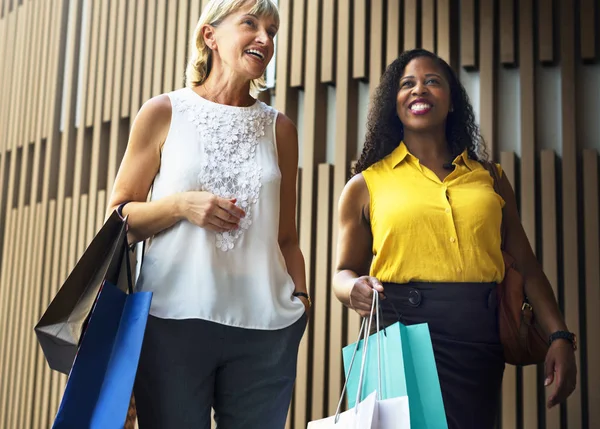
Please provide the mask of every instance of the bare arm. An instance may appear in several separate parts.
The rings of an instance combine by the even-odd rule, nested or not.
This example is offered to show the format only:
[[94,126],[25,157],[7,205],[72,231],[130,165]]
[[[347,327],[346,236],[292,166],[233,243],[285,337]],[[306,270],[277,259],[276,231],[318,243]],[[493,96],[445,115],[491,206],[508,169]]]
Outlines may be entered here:
[[[500,183],[502,194],[505,198],[504,219],[506,231],[505,244],[506,251],[514,257],[517,268],[524,278],[525,292],[543,329],[549,334],[559,331],[566,331],[567,327],[559,308],[550,284],[540,264],[535,256],[521,223],[513,190],[507,178],[503,176]],[[548,399],[547,407],[552,407],[564,401],[575,390],[577,369],[574,352],[572,345],[565,340],[556,340],[551,345],[545,360],[545,385],[547,386],[557,381],[553,390]]]
[[372,289],[376,289],[379,293],[383,293],[383,288],[380,282],[376,278],[368,276],[370,264],[372,259],[372,234],[368,223],[369,209],[369,194],[366,184],[362,175],[356,175],[348,182],[343,191],[338,204],[339,220],[337,251],[337,271],[333,279],[333,286],[336,297],[346,306],[355,309],[363,318],[369,314],[372,300]]
[[[287,269],[294,282],[296,292],[307,292],[305,265],[304,258],[299,245],[296,223],[296,187],[298,163],[298,139],[296,127],[290,119],[280,113],[277,117],[276,128],[276,135],[279,164],[281,175],[280,200],[280,212],[278,242],[286,263]],[[299,297],[303,302],[308,313],[309,308],[307,300],[303,297]]]
[[219,231],[223,231],[235,228],[244,212],[234,205],[234,201],[223,199],[206,192],[187,192],[175,194],[150,202],[146,202],[150,188],[160,166],[161,150],[167,136],[171,120],[171,104],[167,95],[160,95],[146,102],[134,120],[128,144],[116,178],[109,204],[109,213],[121,204],[127,202],[122,213],[128,217],[130,243],[141,241],[160,232],[185,219],[197,225]]

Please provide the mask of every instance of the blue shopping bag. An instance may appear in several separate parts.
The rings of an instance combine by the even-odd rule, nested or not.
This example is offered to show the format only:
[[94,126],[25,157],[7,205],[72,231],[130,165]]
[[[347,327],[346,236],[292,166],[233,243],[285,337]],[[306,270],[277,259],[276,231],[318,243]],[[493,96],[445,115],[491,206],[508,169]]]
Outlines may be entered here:
[[[369,344],[375,344],[379,335],[381,355],[381,400],[408,396],[410,413],[411,429],[443,429],[448,427],[428,325],[422,324],[406,326],[398,322],[370,336]],[[349,364],[357,343],[344,347],[343,356],[345,371],[348,381],[348,407],[354,407],[360,372],[354,368],[359,368],[362,360],[363,340],[360,340],[352,371],[348,373]],[[377,347],[368,347],[365,368],[365,375],[361,392],[361,398],[378,389]]]
[[88,428],[93,429],[122,429],[125,422],[132,392],[138,364],[153,292],[143,292],[127,294],[111,283],[105,282],[98,297],[68,379],[64,394],[52,429]]

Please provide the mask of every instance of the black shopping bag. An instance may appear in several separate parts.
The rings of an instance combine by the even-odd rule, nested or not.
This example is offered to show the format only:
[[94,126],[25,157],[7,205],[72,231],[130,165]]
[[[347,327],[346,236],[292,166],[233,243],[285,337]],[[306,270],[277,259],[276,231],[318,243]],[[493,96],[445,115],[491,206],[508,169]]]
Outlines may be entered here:
[[116,285],[123,291],[127,292],[127,277],[128,265],[122,262],[129,256],[127,249],[127,222],[115,210],[96,235],[64,283],[35,327],[36,334],[49,365],[53,369],[66,374],[70,372],[84,330],[103,282],[108,281]]

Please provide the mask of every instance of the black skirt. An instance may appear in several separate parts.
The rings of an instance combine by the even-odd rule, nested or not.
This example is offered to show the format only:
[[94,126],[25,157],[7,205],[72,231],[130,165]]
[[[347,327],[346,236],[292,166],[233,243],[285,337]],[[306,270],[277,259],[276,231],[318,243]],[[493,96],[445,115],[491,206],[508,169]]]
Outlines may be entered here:
[[383,322],[386,326],[399,320],[406,325],[428,322],[448,423],[449,429],[493,429],[497,418],[504,365],[503,350],[499,339],[496,285],[492,283],[416,283],[402,284],[384,283],[384,292],[386,299],[381,302]]

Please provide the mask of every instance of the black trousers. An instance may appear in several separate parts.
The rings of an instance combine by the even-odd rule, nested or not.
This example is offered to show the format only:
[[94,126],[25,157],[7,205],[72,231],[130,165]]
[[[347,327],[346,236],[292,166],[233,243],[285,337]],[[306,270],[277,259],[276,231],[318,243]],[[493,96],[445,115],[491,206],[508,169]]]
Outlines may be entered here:
[[504,366],[503,350],[499,339],[497,303],[495,291],[496,285],[491,283],[416,283],[402,284],[384,283],[384,292],[386,299],[381,301],[382,313],[384,325],[395,323],[398,319],[405,325],[428,323],[449,427],[451,429],[494,429],[497,416]]

